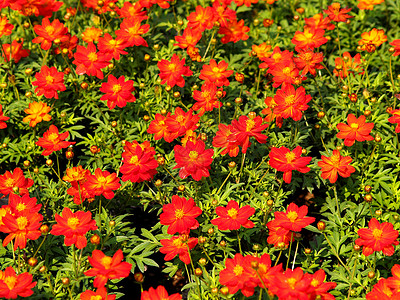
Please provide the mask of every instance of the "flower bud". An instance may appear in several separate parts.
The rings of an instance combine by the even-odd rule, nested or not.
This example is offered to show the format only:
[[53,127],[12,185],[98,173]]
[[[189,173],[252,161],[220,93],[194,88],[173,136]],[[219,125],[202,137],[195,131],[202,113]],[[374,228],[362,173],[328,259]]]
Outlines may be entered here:
[[318,230],[323,231],[326,229],[326,225],[325,222],[321,221],[320,220],[317,224],[317,226]]
[[46,165],[48,166],[52,166],[53,165],[53,161],[51,159],[47,159],[46,161]]
[[145,54],[144,59],[145,61],[149,61],[151,58],[152,57],[148,54]]
[[306,252],[304,253],[308,255],[311,254],[312,250],[309,248],[306,248],[304,251]]
[[90,240],[91,244],[95,245],[99,245],[100,244],[100,240],[101,240],[99,235],[95,234],[90,238]]
[[155,183],[156,188],[157,187],[160,187],[163,183],[159,178]]
[[318,112],[317,117],[321,119],[325,117],[325,113],[323,111],[319,111],[321,112]]
[[70,281],[71,280],[67,277],[63,277],[65,278],[61,278],[63,279],[61,280],[63,285],[69,285]]
[[200,258],[198,262],[201,266],[207,265],[206,264],[207,262],[205,258]]
[[367,194],[364,196],[364,200],[368,203],[371,203],[373,199],[372,195],[371,194]]
[[110,222],[109,220],[109,225],[110,227],[114,227],[116,224],[116,222],[112,220]]
[[139,272],[135,272],[134,274],[134,278],[136,282],[143,283],[144,279],[144,277],[143,273]]
[[28,264],[29,266],[34,267],[36,266],[38,262],[37,258],[33,257],[31,257],[30,259],[29,257]]
[[23,163],[24,167],[28,168],[29,166],[30,168],[31,162],[29,160],[25,160]]
[[229,295],[229,288],[225,286],[223,286],[220,290],[221,294],[225,296]]
[[198,268],[196,268],[195,271],[195,275],[199,277],[202,276],[203,272],[202,269]]

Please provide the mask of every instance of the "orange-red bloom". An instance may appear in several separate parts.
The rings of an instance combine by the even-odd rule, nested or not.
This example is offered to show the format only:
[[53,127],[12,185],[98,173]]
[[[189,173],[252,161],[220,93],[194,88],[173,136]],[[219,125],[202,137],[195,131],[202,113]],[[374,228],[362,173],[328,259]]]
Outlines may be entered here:
[[[268,71],[273,77],[274,82],[272,86],[276,88],[280,86],[282,84],[295,84],[297,79],[299,78],[299,70],[296,66],[293,60],[290,57],[290,60],[281,60],[281,62],[277,63],[271,68]],[[269,59],[264,63],[268,65],[268,61]],[[272,59],[274,59],[274,55],[272,55]],[[261,63],[260,68],[262,64]],[[280,53],[279,56],[281,55]]]
[[93,42],[98,42],[100,37],[102,36],[103,32],[100,28],[92,27],[88,27],[90,28],[86,28],[84,32],[82,32],[81,37],[82,40],[88,43]]
[[3,121],[6,121],[10,119],[9,117],[5,116],[4,115],[2,106],[0,103],[0,129],[3,129],[7,127],[7,124]]
[[370,292],[366,294],[366,299],[369,300],[399,300],[400,298],[400,293],[395,291],[395,290],[390,287],[389,284],[391,278],[386,279],[384,278],[380,278],[378,282],[378,283],[375,284]]
[[146,33],[147,33],[150,28],[150,24],[141,25],[141,22],[147,18],[144,17],[135,17],[131,18],[127,18],[123,20],[120,26],[120,29],[115,32],[118,38],[125,40],[127,47],[136,46],[143,46],[148,47],[146,40],[141,36]]
[[273,294],[277,295],[279,299],[296,299],[301,300],[316,299],[313,297],[308,297],[312,295],[314,289],[311,285],[312,280],[311,276],[305,276],[302,269],[299,267],[292,270],[289,268],[283,273],[279,273],[271,279],[270,284],[270,290]]
[[171,239],[165,239],[159,240],[162,246],[159,251],[166,255],[164,259],[166,261],[172,260],[177,254],[182,262],[186,264],[190,264],[191,260],[188,251],[192,249],[196,246],[198,242],[198,238],[189,238],[185,233],[184,235],[176,236],[171,237]]
[[242,41],[246,41],[249,37],[246,33],[250,31],[250,27],[244,26],[244,20],[236,21],[238,20],[231,20],[227,22],[227,26],[221,26],[218,32],[220,34],[221,34],[225,35],[221,38],[221,42],[225,44],[229,42],[233,42],[235,43],[242,40]]
[[179,43],[178,44],[174,44],[174,46],[178,46],[182,49],[185,49],[189,47],[189,46],[194,47],[195,47],[198,42],[201,38],[203,34],[199,31],[192,29],[188,26],[183,32],[182,36],[175,36],[175,40]]
[[225,148],[221,153],[221,155],[224,155],[228,153],[230,157],[235,157],[238,155],[239,151],[239,145],[237,141],[236,140],[236,135],[232,133],[234,133],[234,129],[232,125],[227,125],[220,123],[218,126],[218,130],[213,140],[212,145],[215,147]]
[[171,235],[177,233],[177,232],[181,234],[186,232],[192,229],[196,229],[199,225],[198,221],[196,219],[200,214],[201,216],[202,211],[196,204],[192,198],[187,199],[173,194],[171,203],[163,206],[163,212],[160,216],[160,224],[168,226],[167,233]]
[[268,124],[262,124],[263,120],[260,116],[256,116],[256,117],[252,119],[247,116],[240,116],[238,120],[233,120],[232,123],[233,133],[231,133],[235,136],[230,139],[234,139],[237,144],[242,147],[242,153],[246,153],[248,148],[251,144],[249,140],[253,136],[258,142],[263,144],[266,143],[267,136],[261,133],[264,130],[268,127]]
[[221,89],[223,88],[217,88],[214,83],[209,82],[211,83],[205,82],[201,87],[201,91],[197,90],[193,91],[193,99],[197,101],[196,102],[193,106],[193,110],[200,110],[199,115],[203,115],[205,111],[211,111],[215,108],[219,108],[222,107],[222,104],[219,100],[218,102],[217,91],[221,91],[223,93],[223,97],[226,93]]
[[376,5],[383,3],[386,0],[358,0],[359,3],[358,3],[357,7],[362,10],[373,10],[375,4]]
[[10,242],[15,239],[14,246],[14,252],[19,246],[19,249],[24,249],[26,245],[28,239],[33,240],[38,239],[41,235],[40,228],[43,217],[41,214],[27,211],[23,211],[15,216],[10,213],[6,213],[2,220],[3,225],[0,225],[0,232],[8,233],[7,237],[3,241],[3,246],[6,246]]
[[274,113],[280,116],[285,119],[291,118],[295,121],[299,121],[302,117],[302,112],[308,109],[309,106],[307,104],[311,99],[311,95],[306,95],[304,87],[300,86],[296,90],[292,85],[288,84],[283,86],[283,88],[277,91],[274,99],[276,106],[274,109]]
[[354,17],[347,14],[347,13],[351,11],[351,8],[341,8],[341,4],[336,2],[335,2],[330,5],[329,5],[327,10],[323,10],[328,16],[332,21],[339,22],[346,22],[347,20],[348,19]]
[[393,224],[388,222],[379,223],[377,219],[373,218],[369,221],[368,228],[363,228],[359,229],[357,233],[361,237],[356,240],[356,244],[363,247],[363,253],[366,257],[372,254],[376,251],[382,251],[384,255],[391,256],[394,254],[394,245],[398,245],[397,237],[399,236],[399,232],[393,229]]
[[9,203],[7,207],[14,216],[20,215],[25,212],[34,213],[38,213],[40,210],[42,205],[41,204],[37,204],[37,200],[35,197],[31,198],[30,199],[29,194],[25,194],[21,197],[17,195],[13,194],[11,194],[9,198]]
[[75,60],[73,62],[76,66],[76,74],[81,75],[86,74],[90,76],[95,76],[100,79],[104,78],[103,72],[101,70],[109,65],[109,59],[108,55],[107,55],[102,52],[97,52],[96,47],[93,43],[89,43],[87,47],[82,46],[78,45],[76,51],[74,55]]
[[355,168],[349,165],[353,159],[349,156],[344,156],[346,157],[341,156],[339,150],[334,149],[331,157],[323,156],[322,154],[321,158],[322,160],[318,162],[318,166],[321,167],[321,173],[322,171],[321,177],[325,179],[329,179],[330,183],[336,183],[338,176],[338,174],[343,177],[348,178],[351,174],[351,173],[355,172]]
[[0,39],[3,35],[7,36],[10,35],[14,27],[15,26],[9,23],[8,24],[8,19],[5,17],[0,17]]
[[65,91],[66,89],[64,82],[64,72],[58,72],[56,68],[54,67],[49,68],[48,66],[43,66],[39,72],[35,74],[36,81],[32,82],[32,85],[37,86],[35,90],[38,96],[44,95],[47,99],[53,98],[58,99],[58,91]]
[[99,167],[95,171],[94,175],[90,175],[86,176],[86,180],[84,186],[89,192],[89,193],[93,194],[97,196],[102,195],[107,199],[111,199],[115,196],[113,190],[117,190],[121,185],[119,182],[119,178],[116,173],[111,173],[107,171],[102,171]]
[[215,60],[211,59],[209,65],[203,65],[199,78],[206,81],[206,82],[210,82],[214,83],[217,87],[224,86],[229,86],[230,82],[227,78],[232,75],[234,71],[232,70],[227,70],[229,64],[224,61],[222,61],[217,64]]
[[3,271],[0,271],[0,297],[7,299],[17,299],[17,297],[30,297],[33,293],[32,288],[36,287],[37,282],[32,282],[33,278],[31,274],[27,272],[21,273],[17,275],[14,269],[10,266]]
[[321,13],[319,13],[310,18],[305,18],[306,27],[307,26],[315,29],[332,30],[335,28],[335,25],[331,23],[331,19],[328,17],[324,18],[323,14]]
[[301,231],[305,227],[311,224],[315,221],[315,217],[308,217],[306,216],[308,212],[308,207],[305,205],[299,207],[294,203],[290,203],[286,211],[287,212],[282,212],[278,211],[274,213],[275,217],[276,225],[291,231],[297,231],[295,232]]
[[212,29],[216,20],[218,16],[216,15],[215,10],[213,7],[209,7],[204,8],[200,5],[196,6],[196,11],[191,13],[187,18],[188,22],[187,27],[202,32],[206,29]]
[[[99,38],[98,45],[99,52],[112,56],[115,60],[119,60],[120,59],[120,55],[128,54],[129,53],[123,50],[127,47],[127,44],[125,40],[121,38],[119,38],[113,39],[113,38],[110,34],[106,33],[104,36]],[[130,2],[126,2],[124,3],[128,3]]]
[[68,131],[60,134],[58,128],[54,125],[50,125],[49,130],[46,131],[43,135],[35,144],[44,148],[45,149],[42,153],[42,155],[47,156],[54,152],[54,151],[58,151],[71,145],[75,144],[75,142],[69,142],[64,140],[69,137],[69,133]]
[[7,171],[2,175],[0,175],[0,193],[4,195],[15,194],[15,190],[20,195],[28,194],[29,193],[27,188],[31,187],[33,184],[33,180],[28,178],[26,178],[25,179],[23,171],[19,168],[15,168],[17,169],[14,169],[13,173]]
[[315,53],[311,50],[306,50],[304,51],[300,51],[300,52],[297,57],[293,59],[295,63],[297,68],[302,71],[302,76],[304,76],[309,73],[310,73],[315,76],[316,74],[316,69],[323,69],[323,66],[321,64],[324,58],[323,53],[319,52]]
[[79,249],[83,249],[87,244],[87,240],[85,236],[89,230],[97,230],[96,221],[92,219],[92,215],[90,211],[86,212],[82,211],[78,211],[74,213],[68,208],[65,206],[61,214],[62,215],[55,214],[55,219],[57,223],[52,227],[50,234],[57,235],[55,236],[64,235],[65,237],[64,242],[66,246],[70,246],[73,244]]
[[352,58],[349,52],[344,52],[343,54],[343,58],[339,57],[335,58],[335,66],[334,73],[336,76],[340,76],[342,78],[346,78],[350,72],[353,76],[355,73],[362,74],[363,72],[360,53],[358,53]]
[[397,124],[395,130],[396,133],[400,133],[400,109],[395,109],[390,111],[390,115],[391,113],[392,115],[388,120],[389,122],[393,124]]
[[377,47],[387,41],[387,37],[384,33],[384,29],[379,29],[373,28],[371,31],[362,33],[361,36],[362,39],[357,43],[362,47],[363,50],[368,50],[368,46],[372,46]]
[[160,74],[159,75],[162,80],[160,84],[167,84],[172,87],[176,85],[180,87],[184,87],[185,81],[182,76],[191,76],[193,73],[188,66],[184,66],[185,62],[185,59],[180,60],[176,54],[173,54],[171,61],[165,60],[164,59],[158,62],[157,65],[160,70]]
[[170,112],[165,116],[161,114],[157,113],[155,116],[155,118],[150,124],[147,130],[148,134],[154,134],[154,139],[157,140],[164,138],[166,142],[171,142],[178,136],[177,132],[173,133],[169,130],[167,125],[166,123],[166,119],[170,116]]
[[3,58],[5,55],[5,59],[7,62],[11,59],[13,59],[15,63],[19,62],[21,58],[29,56],[30,52],[30,50],[21,48],[23,47],[23,40],[22,38],[20,43],[19,43],[15,40],[13,40],[10,48],[10,44],[4,44],[2,45],[3,51],[1,51],[1,54]]
[[292,152],[287,148],[283,146],[279,148],[272,147],[272,148],[269,154],[270,159],[269,164],[274,168],[279,171],[284,172],[283,176],[283,180],[287,183],[291,182],[292,175],[292,171],[296,170],[302,173],[306,173],[310,171],[310,168],[306,166],[311,162],[312,157],[301,157],[302,152],[302,148],[298,145]]
[[52,107],[47,106],[47,104],[43,102],[31,102],[33,103],[29,103],[29,108],[25,109],[24,112],[28,114],[23,120],[23,122],[29,122],[29,127],[34,127],[39,123],[43,121],[50,121],[52,117],[48,114],[50,112],[51,108]]
[[357,119],[353,114],[349,114],[347,118],[347,124],[342,123],[338,123],[337,128],[341,131],[337,134],[337,138],[344,139],[344,146],[352,146],[356,140],[361,142],[364,141],[370,141],[374,139],[370,134],[373,127],[374,127],[374,123],[365,123],[366,118],[363,114]]
[[35,33],[39,36],[32,40],[33,43],[41,43],[41,49],[45,50],[49,50],[51,47],[53,42],[57,39],[61,42],[65,42],[68,38],[67,34],[68,30],[58,19],[54,19],[50,24],[49,18],[44,18],[42,21],[42,25],[35,25],[34,28]]
[[218,230],[238,230],[242,226],[246,228],[254,228],[254,223],[248,219],[255,213],[255,209],[249,205],[246,205],[240,208],[238,203],[234,200],[230,200],[226,207],[218,206],[216,209],[216,213],[219,217],[212,220],[211,221],[212,224],[218,226]]
[[391,55],[395,56],[399,56],[400,54],[400,39],[397,39],[395,40],[391,43],[390,44],[395,50],[393,54]]
[[89,263],[91,264],[92,268],[85,272],[84,271],[84,275],[89,276],[95,276],[93,284],[96,288],[104,287],[108,280],[123,278],[129,276],[132,266],[129,262],[122,262],[123,258],[123,253],[120,248],[112,257],[105,255],[102,251],[98,250],[93,250],[92,257],[88,256]]
[[155,289],[151,287],[148,291],[143,291],[141,294],[141,300],[181,300],[182,296],[178,293],[172,294],[173,295],[168,295],[168,293],[164,287],[160,285]]
[[106,289],[105,287],[101,287],[97,289],[96,292],[89,290],[87,290],[80,295],[80,300],[115,300],[116,296],[117,295],[112,295],[108,294]]
[[167,115],[165,122],[169,131],[172,133],[168,140],[166,139],[167,142],[170,142],[177,137],[185,135],[188,130],[192,130],[192,131],[196,130],[198,126],[196,125],[200,119],[200,115],[193,115],[192,109],[185,113],[180,107],[176,107],[175,111],[173,115]]
[[325,32],[323,29],[317,29],[310,27],[305,27],[304,32],[296,31],[295,35],[291,41],[295,46],[295,50],[299,52],[301,50],[308,50],[308,49],[312,50],[319,47],[324,44],[328,41],[324,36]]
[[178,145],[174,146],[175,160],[177,164],[174,169],[180,168],[179,176],[183,179],[191,175],[194,180],[198,181],[202,179],[202,177],[210,177],[209,170],[211,168],[211,164],[213,160],[212,157],[214,153],[214,149],[205,149],[205,143],[200,140],[195,143],[188,141],[185,147]]
[[294,242],[294,237],[293,232],[287,229],[280,226],[278,221],[274,219],[274,220],[271,221],[267,223],[268,231],[269,229],[269,234],[267,240],[268,243],[274,245],[274,247],[279,248],[280,249],[282,242],[286,249],[289,245],[290,241]]
[[101,92],[106,93],[99,100],[107,101],[107,105],[110,110],[115,108],[116,105],[121,108],[126,106],[127,102],[135,102],[136,98],[132,94],[135,89],[133,86],[134,82],[130,80],[125,81],[125,77],[123,76],[117,78],[110,74],[107,82],[102,83],[100,90]]

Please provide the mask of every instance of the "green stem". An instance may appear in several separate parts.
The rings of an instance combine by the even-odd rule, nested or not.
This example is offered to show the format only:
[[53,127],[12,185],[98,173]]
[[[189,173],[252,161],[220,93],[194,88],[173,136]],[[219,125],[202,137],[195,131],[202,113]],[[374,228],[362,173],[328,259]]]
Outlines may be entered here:
[[242,160],[240,169],[237,181],[235,182],[238,183],[240,182],[240,178],[243,170],[244,162],[246,155],[246,153],[242,153]]
[[237,231],[237,235],[239,250],[240,254],[242,254],[241,244],[241,240],[239,235],[239,231],[237,229],[236,233]]
[[287,271],[288,267],[290,259],[291,251],[293,236],[293,230],[291,233],[291,237],[290,241],[289,250],[288,257],[286,265],[286,269]]

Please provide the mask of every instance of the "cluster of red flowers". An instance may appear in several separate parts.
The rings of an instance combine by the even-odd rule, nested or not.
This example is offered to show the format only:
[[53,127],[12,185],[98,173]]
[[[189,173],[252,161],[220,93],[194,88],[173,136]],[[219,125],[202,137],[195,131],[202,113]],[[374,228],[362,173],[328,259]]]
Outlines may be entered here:
[[15,299],[18,297],[28,297],[34,294],[33,293],[32,288],[36,287],[37,282],[32,282],[33,278],[31,274],[27,272],[16,274],[15,270],[11,267],[8,267],[3,271],[0,270],[0,297],[7,299]]
[[271,296],[276,295],[280,299],[316,299],[317,295],[323,299],[335,299],[328,291],[336,287],[336,283],[330,282],[324,282],[326,275],[323,269],[319,270],[313,274],[304,274],[301,268],[283,270],[281,264],[277,266],[272,267],[269,254],[263,254],[261,257],[250,255],[244,257],[240,254],[236,254],[233,259],[229,258],[225,261],[226,268],[220,272],[220,283],[228,287],[230,294],[235,294],[239,289],[245,297],[253,296],[255,287],[266,288]]

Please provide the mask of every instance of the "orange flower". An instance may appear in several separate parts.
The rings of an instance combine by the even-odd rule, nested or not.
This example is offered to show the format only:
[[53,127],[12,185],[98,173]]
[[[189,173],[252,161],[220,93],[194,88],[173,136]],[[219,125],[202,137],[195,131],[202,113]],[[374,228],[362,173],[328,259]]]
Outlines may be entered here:
[[80,295],[80,300],[95,300],[93,299],[100,300],[115,300],[116,296],[117,295],[111,294],[113,295],[107,294],[107,291],[105,287],[101,287],[97,289],[96,292],[89,290],[87,290]]
[[129,276],[132,266],[129,262],[122,262],[123,258],[123,253],[120,248],[112,257],[105,255],[102,251],[98,250],[93,250],[92,257],[88,257],[89,262],[92,268],[85,272],[84,271],[84,275],[89,276],[95,276],[93,284],[96,288],[104,287],[108,280],[123,278]]
[[[267,44],[267,43],[264,42],[259,45],[252,45],[252,51],[254,51],[259,59],[263,61],[267,58],[269,58],[272,54],[272,50],[271,52],[272,46]],[[251,55],[251,53],[248,54]]]
[[217,88],[213,83],[204,83],[201,87],[201,91],[197,90],[193,91],[193,99],[197,101],[196,102],[193,106],[193,110],[200,110],[199,115],[203,115],[205,111],[211,111],[215,108],[219,108],[222,107],[222,104],[218,99],[217,95],[217,91],[221,91],[223,93],[223,97],[227,93],[223,92],[222,88],[218,89]]
[[397,39],[395,40],[391,43],[390,44],[393,48],[394,46],[395,52],[393,54],[393,56],[399,56],[400,54],[400,39]]
[[391,109],[390,114],[394,115],[392,116],[388,119],[389,122],[393,124],[397,124],[395,130],[396,133],[400,133],[400,109],[394,109],[396,110],[392,110]]
[[86,74],[90,76],[95,76],[100,79],[104,78],[103,72],[101,70],[109,65],[109,59],[110,57],[106,54],[101,52],[97,52],[96,46],[92,43],[89,43],[86,49],[84,46],[78,45],[74,57],[75,60],[73,62],[76,66],[76,74],[81,75]]
[[244,5],[248,7],[249,7],[253,4],[259,3],[258,2],[258,0],[234,0],[234,1],[238,7]]
[[166,141],[170,143],[171,142],[178,136],[177,132],[172,134],[168,128],[167,124],[165,123],[166,119],[170,116],[169,112],[166,117],[161,114],[157,113],[155,116],[155,118],[150,124],[147,130],[147,133],[152,134],[154,134],[154,139],[157,140],[164,138],[165,140]]
[[97,230],[96,221],[92,219],[92,215],[90,211],[86,212],[82,211],[78,211],[74,213],[68,208],[65,206],[61,214],[62,215],[55,214],[55,219],[57,223],[53,225],[52,229],[49,233],[56,236],[63,235],[65,236],[64,242],[66,246],[70,246],[73,244],[79,249],[83,249],[87,244],[87,240],[85,236],[89,230]]
[[28,178],[26,178],[25,179],[23,171],[19,168],[15,168],[17,169],[14,169],[13,173],[7,171],[2,175],[0,175],[0,193],[4,195],[13,194],[17,193],[16,192],[20,195],[28,194],[28,188],[32,186],[33,184],[33,180]]
[[129,53],[123,50],[127,47],[127,44],[125,40],[121,38],[119,38],[113,39],[113,38],[110,34],[106,33],[103,37],[99,38],[98,45],[99,52],[105,53],[107,55],[111,55],[115,60],[119,60],[121,54],[124,55]]
[[24,112],[28,114],[23,120],[23,122],[29,122],[29,126],[34,127],[39,123],[43,121],[49,121],[53,118],[47,113],[52,109],[45,103],[41,102],[34,102],[29,104],[29,108],[24,110]]
[[141,36],[148,32],[150,28],[150,24],[141,25],[141,22],[146,18],[142,17],[136,17],[124,19],[120,26],[120,29],[115,32],[118,38],[125,40],[127,47],[136,46],[143,46],[148,47],[146,40]]
[[0,39],[3,35],[7,36],[10,35],[14,27],[15,26],[9,23],[8,24],[8,19],[5,17],[0,17]]
[[321,13],[319,13],[310,18],[305,18],[306,27],[307,26],[315,29],[332,30],[335,28],[335,25],[331,23],[331,19],[328,17],[324,18],[323,14]]
[[165,122],[168,126],[168,130],[173,134],[177,135],[175,137],[179,136],[183,136],[189,130],[196,130],[198,126],[196,125],[201,117],[198,115],[193,115],[193,113],[192,109],[185,113],[180,107],[176,107],[174,114],[175,115],[171,115],[167,116],[167,118]]
[[356,140],[361,142],[364,141],[370,141],[374,139],[370,134],[371,131],[374,126],[374,123],[365,123],[366,118],[363,114],[357,119],[353,114],[349,114],[347,118],[347,124],[341,123],[338,124],[337,127],[340,131],[336,136],[340,139],[344,139],[344,146],[352,146]]
[[132,94],[135,88],[133,87],[134,83],[131,79],[126,81],[124,76],[117,78],[110,74],[107,82],[103,82],[100,89],[101,92],[106,93],[99,99],[103,101],[107,101],[107,105],[110,110],[115,108],[115,106],[122,108],[126,106],[128,102],[135,102],[136,98]]
[[328,16],[332,21],[339,22],[346,22],[348,18],[352,18],[354,17],[347,14],[347,13],[351,11],[351,8],[341,8],[341,4],[336,2],[330,5],[327,10],[323,10]]
[[[348,75],[350,73],[354,75],[354,73],[363,74],[363,72],[361,60],[361,56],[359,53],[357,54],[352,58],[349,52],[344,52],[343,54],[343,58],[339,57],[335,58],[335,66],[334,71],[333,71],[336,76],[340,76],[342,78],[346,78]],[[336,66],[340,66],[342,67],[338,70],[337,70]]]
[[225,86],[229,86],[230,82],[227,78],[232,75],[234,71],[232,70],[227,70],[229,64],[224,61],[222,61],[217,64],[215,60],[211,58],[209,65],[203,65],[199,78],[206,81],[207,82],[212,82],[218,87]]
[[141,294],[141,300],[181,300],[182,296],[178,293],[172,294],[173,295],[168,295],[168,293],[164,287],[160,285],[155,290],[152,286],[148,291],[143,291]]
[[66,175],[61,179],[63,180],[71,183],[74,182],[79,182],[84,181],[86,176],[87,170],[83,169],[82,166],[79,165],[79,166],[66,169]]
[[162,79],[161,84],[167,84],[172,87],[176,85],[180,87],[184,87],[185,83],[183,76],[191,76],[193,73],[188,66],[185,66],[185,59],[180,60],[177,54],[173,54],[171,61],[166,60],[162,60],[157,63],[157,67],[159,68],[160,72],[159,76]]
[[103,171],[99,168],[97,168],[94,175],[90,175],[86,177],[86,181],[83,186],[89,191],[95,195],[100,196],[98,195],[103,195],[107,199],[111,199],[115,196],[113,190],[117,190],[121,185],[118,178],[116,173],[111,173],[111,174],[107,171]]
[[22,38],[20,43],[19,43],[15,40],[13,40],[10,48],[10,44],[4,44],[2,45],[3,51],[1,51],[1,54],[4,58],[4,54],[5,56],[6,61],[9,61],[11,56],[11,59],[13,59],[15,63],[18,63],[22,57],[26,57],[30,55],[30,50],[25,49],[21,48],[23,47],[23,40]]
[[175,36],[175,40],[179,43],[178,44],[174,44],[174,46],[178,46],[182,49],[186,49],[190,46],[195,47],[198,42],[201,38],[202,36],[201,32],[198,31],[187,27],[183,32],[182,36]]
[[349,156],[344,156],[346,157],[341,156],[339,151],[335,149],[331,157],[321,156],[322,160],[318,162],[318,166],[322,168],[321,170],[322,174],[321,177],[325,179],[329,179],[331,183],[337,182],[338,174],[343,177],[350,177],[351,173],[355,172],[355,168],[349,165],[353,159]]
[[102,36],[103,32],[100,28],[92,27],[88,28],[87,27],[83,33],[82,31],[81,38],[82,40],[88,43],[93,42],[98,42],[100,37]]
[[218,130],[213,140],[212,144],[214,147],[225,148],[221,153],[221,155],[224,155],[228,153],[230,157],[235,157],[238,155],[239,151],[239,145],[237,141],[236,140],[236,136],[234,133],[233,135],[234,129],[232,125],[227,125],[220,123],[218,126]]
[[[271,68],[268,71],[273,77],[274,82],[272,86],[275,88],[279,87],[282,84],[294,84],[296,80],[299,76],[299,71],[296,67],[295,63],[291,58],[290,60],[286,60],[276,64]],[[261,67],[262,63],[260,66]]]
[[250,31],[250,27],[244,26],[244,20],[240,20],[239,22],[236,20],[231,20],[233,21],[228,21],[227,27],[221,26],[218,32],[220,34],[224,34],[224,37],[221,38],[221,42],[225,44],[229,42],[233,42],[235,43],[242,40],[243,41],[247,40],[249,37],[246,33]]
[[47,99],[53,98],[58,99],[58,91],[65,91],[66,89],[64,82],[64,72],[58,72],[56,68],[54,67],[49,68],[48,66],[43,66],[39,72],[35,74],[36,81],[32,82],[32,85],[37,87],[34,92],[39,96],[44,95]]
[[288,230],[298,232],[315,221],[315,217],[307,217],[308,209],[306,205],[299,207],[294,203],[290,203],[285,213],[284,212],[278,211],[274,213],[276,224]]
[[200,5],[196,6],[196,11],[191,13],[187,18],[188,22],[187,27],[202,32],[206,29],[212,29],[216,20],[217,16],[213,7],[208,7],[204,8]]
[[60,134],[58,128],[54,125],[49,126],[49,130],[44,133],[43,137],[38,140],[35,144],[44,148],[46,149],[42,152],[42,155],[47,156],[54,152],[54,151],[58,151],[71,145],[75,144],[75,142],[69,142],[64,140],[69,137],[69,132],[65,132]]
[[280,247],[280,244],[283,243],[286,249],[290,245],[290,241],[294,242],[294,237],[293,232],[280,226],[278,221],[274,219],[274,220],[271,221],[267,223],[268,231],[269,229],[269,234],[267,240],[268,243],[273,245],[277,248]]
[[32,43],[41,43],[41,49],[45,50],[49,50],[51,47],[53,42],[57,39],[61,42],[65,42],[68,38],[67,34],[68,30],[58,19],[54,19],[50,24],[49,18],[44,18],[42,21],[42,25],[35,25],[34,28],[35,33],[39,36],[32,40]]
[[304,76],[309,73],[310,73],[315,76],[316,76],[316,69],[323,69],[323,67],[320,63],[323,61],[324,57],[322,52],[315,53],[311,50],[306,50],[304,51],[300,51],[300,52],[297,57],[293,59],[295,63],[297,68],[302,71],[301,75]]
[[386,0],[358,0],[359,3],[358,3],[357,7],[362,10],[373,10],[375,4],[376,5],[383,3]]
[[367,47],[373,45],[371,46],[377,47],[387,41],[387,37],[384,33],[384,29],[379,29],[373,28],[371,31],[362,33],[361,36],[362,39],[357,43],[362,47],[363,51],[369,48]]
[[7,127],[7,125],[4,121],[10,120],[9,119],[9,117],[5,116],[4,115],[1,103],[0,106],[0,129],[3,129]]
[[159,240],[163,247],[161,247],[158,251],[166,255],[164,259],[166,261],[172,260],[177,254],[180,260],[187,265],[191,263],[190,257],[188,251],[192,249],[196,246],[198,242],[198,238],[190,238],[186,235],[174,236],[169,239],[165,239]]
[[295,35],[291,41],[295,46],[295,50],[299,52],[301,50],[308,50],[308,49],[312,50],[319,47],[324,44],[328,41],[324,36],[325,32],[323,29],[317,29],[310,27],[305,27],[304,32],[296,31]]
[[37,282],[32,282],[33,278],[31,274],[27,272],[21,273],[17,275],[14,269],[10,266],[5,269],[5,272],[0,271],[0,297],[7,299],[17,299],[17,297],[30,297],[33,293],[32,288],[36,287]]
[[291,118],[295,121],[299,121],[302,117],[302,112],[308,109],[309,106],[307,104],[311,99],[311,95],[306,95],[304,87],[300,86],[296,90],[292,85],[288,84],[283,86],[283,88],[277,91],[274,99],[276,106],[274,109],[274,113],[280,116],[285,119]]

